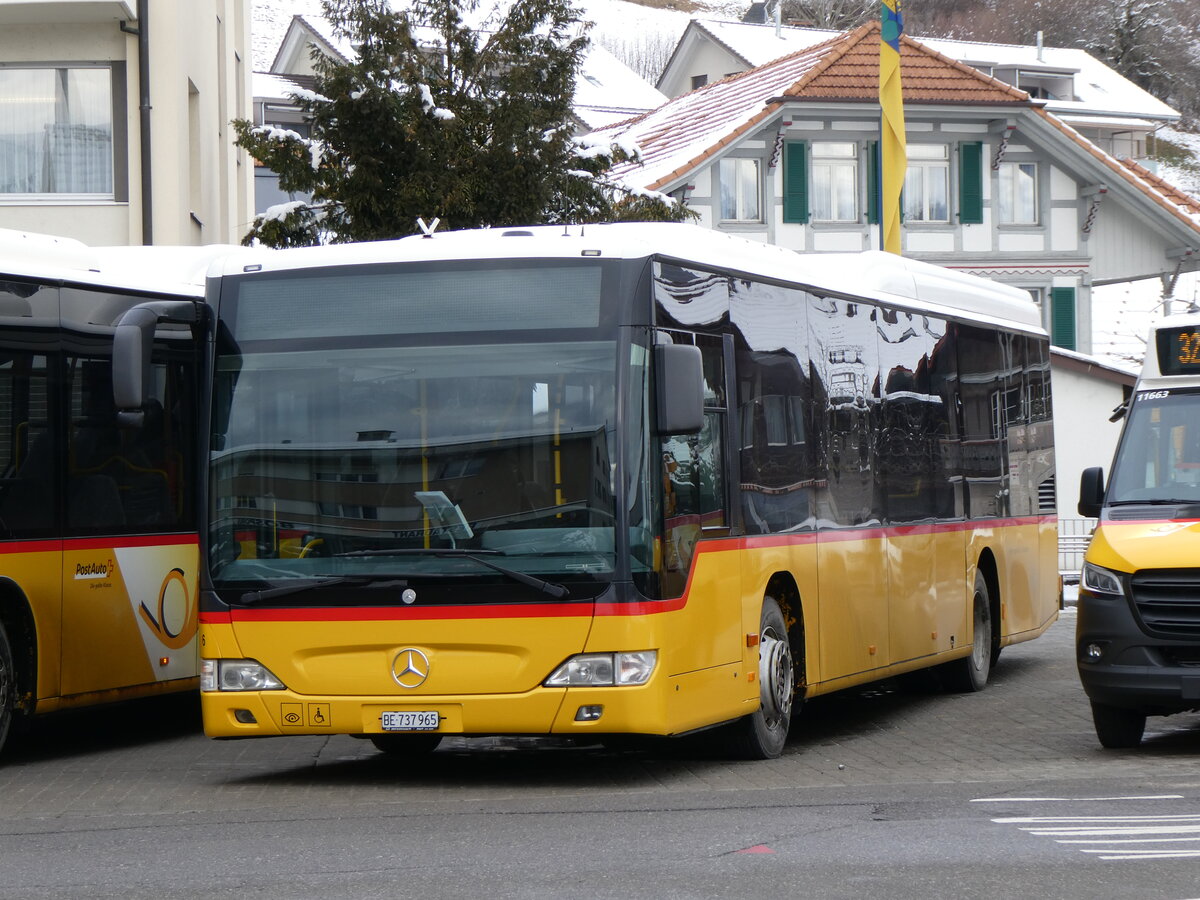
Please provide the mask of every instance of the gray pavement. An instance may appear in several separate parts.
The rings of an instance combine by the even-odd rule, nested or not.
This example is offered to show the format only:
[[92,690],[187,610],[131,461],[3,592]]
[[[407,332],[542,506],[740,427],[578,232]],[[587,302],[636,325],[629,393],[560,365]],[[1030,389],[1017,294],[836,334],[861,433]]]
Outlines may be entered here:
[[813,701],[802,710],[783,758],[754,764],[707,758],[682,748],[612,753],[601,748],[537,739],[450,739],[430,758],[404,764],[379,754],[369,743],[346,737],[299,737],[229,742],[210,741],[199,734],[195,702],[185,697],[64,716],[41,723],[0,767],[0,819],[34,828],[45,817],[247,811],[280,803],[335,807],[375,802],[432,803],[607,797],[797,789],[863,789],[891,785],[1096,781],[1103,778],[1200,781],[1195,765],[1200,743],[1200,715],[1149,719],[1145,744],[1136,751],[1105,751],[1098,746],[1072,660],[1073,607],[1040,640],[1004,649],[988,689],[978,694],[948,694],[890,682]]
[[807,704],[782,759],[752,763],[706,758],[682,746],[621,752],[535,739],[454,739],[423,761],[398,762],[349,737],[309,737],[214,743],[200,735],[195,698],[175,698],[47,719],[0,768],[0,900],[361,897],[618,898],[645,896],[699,900],[721,896],[928,899],[932,897],[1178,900],[1196,895],[1200,813],[1200,716],[1150,720],[1146,744],[1136,751],[1103,751],[1096,741],[1072,660],[1073,608],[1045,637],[1004,651],[987,691],[955,696],[908,684],[886,683]]

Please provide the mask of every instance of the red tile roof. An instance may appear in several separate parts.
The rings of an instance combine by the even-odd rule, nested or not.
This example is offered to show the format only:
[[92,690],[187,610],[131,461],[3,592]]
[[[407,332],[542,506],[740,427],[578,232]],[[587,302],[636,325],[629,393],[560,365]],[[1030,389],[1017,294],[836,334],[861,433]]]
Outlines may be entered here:
[[[878,103],[879,55],[879,23],[871,22],[851,31],[746,72],[733,75],[685,94],[642,116],[600,130],[597,134],[631,140],[641,148],[643,167],[625,166],[614,169],[614,175],[627,176],[637,172],[638,182],[656,190],[685,175],[778,111],[787,100]],[[1028,95],[903,36],[901,42],[901,78],[905,103],[1029,105]]]
[[1154,203],[1197,231],[1200,238],[1200,201],[1150,172],[1144,167],[1131,160],[1119,160],[1105,152],[1073,128],[1042,108],[1035,108],[1034,112],[1051,126],[1065,135],[1116,175],[1129,183]]
[[1132,159],[1124,159],[1120,162],[1163,195],[1167,199],[1181,209],[1193,215],[1200,215],[1200,199],[1180,189]]

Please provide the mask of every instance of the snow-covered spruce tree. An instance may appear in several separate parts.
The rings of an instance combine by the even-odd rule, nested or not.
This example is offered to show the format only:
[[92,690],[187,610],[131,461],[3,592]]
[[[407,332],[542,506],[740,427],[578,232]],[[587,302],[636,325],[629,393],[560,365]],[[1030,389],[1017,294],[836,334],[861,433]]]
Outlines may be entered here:
[[344,63],[314,52],[315,88],[295,96],[310,121],[310,136],[237,121],[238,144],[278,174],[281,189],[309,194],[312,202],[287,204],[258,219],[244,241],[280,246],[393,238],[418,232],[417,218],[440,219],[444,229],[626,219],[681,220],[688,211],[662,195],[623,192],[604,175],[609,167],[636,154],[636,148],[604,145],[575,138],[569,117],[575,77],[587,45],[586,29],[572,0],[513,0],[489,19],[467,21],[478,12],[479,0],[415,0],[402,8],[382,0],[323,0],[324,11],[337,33],[354,47],[356,58]]

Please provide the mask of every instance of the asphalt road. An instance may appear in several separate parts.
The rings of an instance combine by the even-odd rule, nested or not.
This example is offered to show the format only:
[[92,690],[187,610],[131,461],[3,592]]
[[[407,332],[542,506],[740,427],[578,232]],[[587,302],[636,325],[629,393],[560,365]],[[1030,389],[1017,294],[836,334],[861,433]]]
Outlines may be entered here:
[[1072,662],[1073,609],[1042,639],[1005,650],[986,692],[974,695],[944,694],[927,687],[887,684],[814,702],[804,709],[781,760],[731,763],[677,747],[615,752],[545,740],[453,739],[424,761],[397,762],[347,737],[305,737],[236,742],[212,742],[200,735],[192,698],[175,698],[46,719],[0,765],[0,898],[521,897],[982,897],[1200,898],[1200,715],[1150,720],[1145,745],[1136,751],[1104,751],[1097,744]]

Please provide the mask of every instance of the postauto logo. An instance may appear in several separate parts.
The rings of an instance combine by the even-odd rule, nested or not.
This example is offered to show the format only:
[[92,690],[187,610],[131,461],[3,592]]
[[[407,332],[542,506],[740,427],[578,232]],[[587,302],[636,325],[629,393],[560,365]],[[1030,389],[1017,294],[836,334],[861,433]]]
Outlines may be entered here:
[[104,561],[95,561],[81,562],[76,564],[74,576],[74,580],[99,580],[111,578],[115,571],[115,563],[111,557]]

